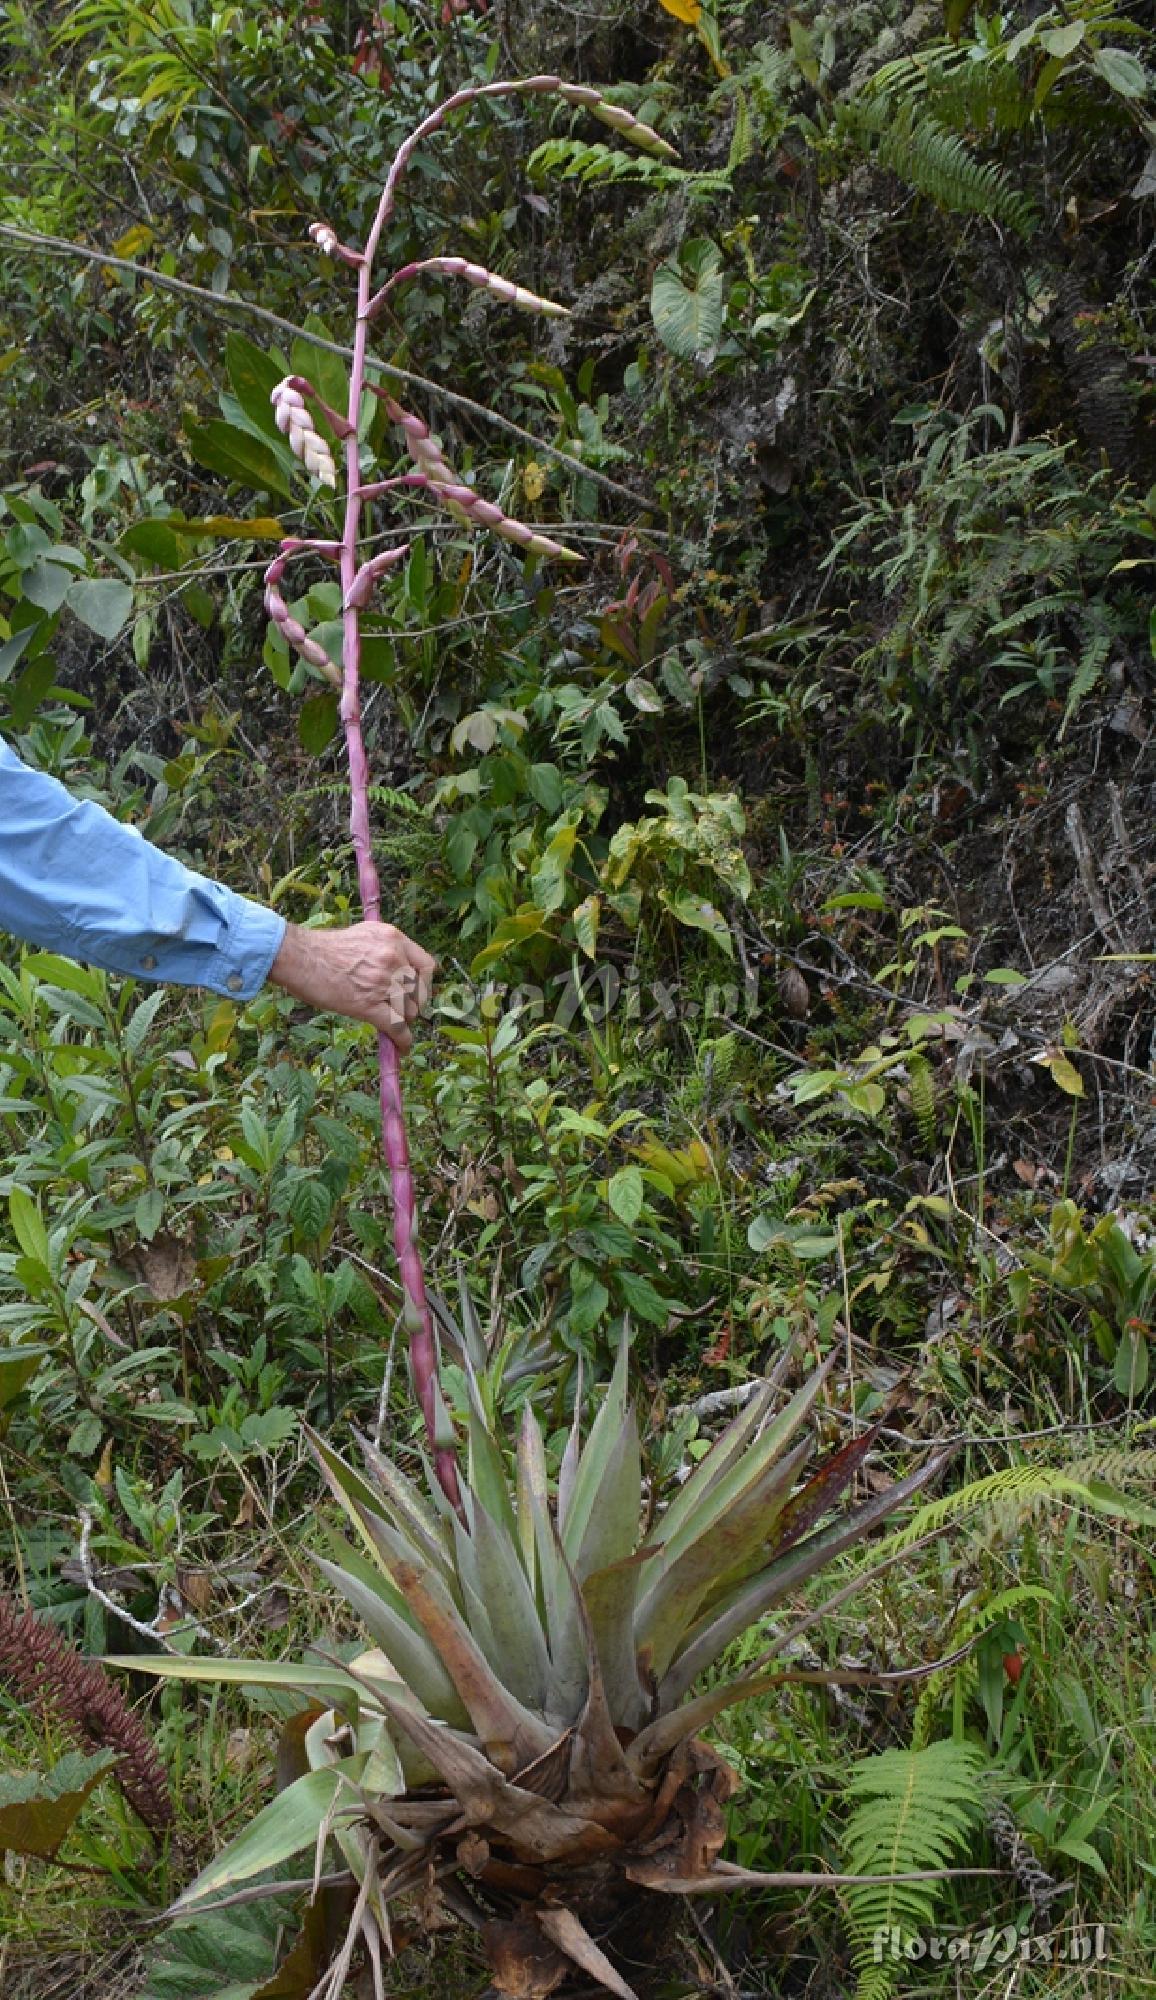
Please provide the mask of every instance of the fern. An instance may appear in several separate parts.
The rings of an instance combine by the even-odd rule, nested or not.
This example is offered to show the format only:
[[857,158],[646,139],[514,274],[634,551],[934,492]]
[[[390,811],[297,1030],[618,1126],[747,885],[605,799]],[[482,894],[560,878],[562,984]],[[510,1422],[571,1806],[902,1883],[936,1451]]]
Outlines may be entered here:
[[630,153],[599,143],[590,143],[567,138],[556,138],[542,142],[529,157],[528,168],[532,179],[543,180],[551,175],[577,180],[584,185],[594,183],[643,183],[660,188],[670,188],[689,182],[702,191],[725,191],[729,185],[729,173],[720,171],[700,172],[679,168],[641,153]]
[[908,1089],[911,1107],[917,1123],[924,1146],[928,1153],[934,1153],[938,1139],[935,1089],[931,1069],[925,1057],[915,1052],[908,1060]]
[[[846,1796],[856,1804],[843,1835],[849,1872],[887,1875],[947,1867],[967,1851],[982,1818],[981,1778],[987,1760],[978,1745],[947,1739],[919,1749],[890,1749],[860,1762],[847,1783]],[[931,1923],[942,1887],[939,1883],[896,1881],[847,1889],[852,1928],[852,1956],[858,1980],[856,2000],[880,2000],[892,1990],[896,1968],[890,1952]]]
[[1156,1489],[1156,1448],[1137,1448],[1117,1447],[1081,1456],[1077,1463],[1083,1477],[1107,1482],[1118,1487],[1136,1485]]
[[955,132],[992,139],[1023,130],[1034,117],[1031,93],[1025,89],[1014,67],[1003,60],[975,62],[967,51],[949,43],[941,43],[909,54],[880,68],[871,79],[866,92],[889,98],[892,102],[906,104]]
[[1046,619],[1066,611],[1070,606],[1070,597],[1061,592],[1034,599],[988,626],[986,635],[990,638],[1003,637],[1019,631],[1027,624],[1039,624]]
[[871,1545],[871,1563],[902,1554],[923,1538],[964,1522],[975,1524],[997,1518],[1001,1527],[1010,1528],[1027,1520],[1045,1504],[1079,1505],[1137,1526],[1156,1527],[1156,1510],[1094,1477],[1077,1461],[1074,1466],[1061,1467],[1021,1464],[984,1477],[918,1509],[907,1525]]
[[1029,199],[1016,189],[1005,171],[978,160],[961,138],[929,115],[921,115],[885,96],[838,106],[834,123],[835,133],[871,154],[879,167],[891,172],[949,212],[980,215],[1029,236],[1036,223]]
[[1090,634],[1081,653],[1068,693],[1064,714],[1057,737],[1062,740],[1069,724],[1086,696],[1098,682],[1111,647],[1111,634],[1102,630]]

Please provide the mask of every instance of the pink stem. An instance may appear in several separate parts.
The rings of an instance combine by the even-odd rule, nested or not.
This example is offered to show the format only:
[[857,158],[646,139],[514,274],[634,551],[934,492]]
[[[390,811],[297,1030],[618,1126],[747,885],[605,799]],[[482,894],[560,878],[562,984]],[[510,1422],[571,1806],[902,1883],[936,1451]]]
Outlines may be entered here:
[[[351,794],[351,833],[363,910],[367,921],[381,921],[380,885],[373,854],[368,805],[368,768],[360,710],[360,608],[354,599],[362,505],[357,430],[365,377],[372,254],[380,231],[375,229],[358,272],[358,312],[351,369],[347,433],[344,440],[347,492],[341,559],[344,682],[340,708],[347,746]],[[401,1091],[399,1058],[396,1046],[385,1034],[378,1034],[378,1051],[384,1152],[391,1177],[395,1250],[402,1282],[412,1378],[422,1411],[436,1475],[446,1497],[460,1514],[463,1510],[454,1450],[439,1441],[437,1347],[417,1239],[417,1215]]]
[[[351,793],[351,834],[365,919],[380,922],[380,884],[373,856],[368,807],[368,771],[360,709],[361,614],[356,591],[360,521],[367,490],[362,488],[357,430],[365,381],[372,288],[372,267],[382,234],[392,215],[399,179],[418,144],[441,127],[450,111],[482,98],[551,92],[560,88],[558,77],[543,76],[465,88],[441,103],[404,141],[392,162],[358,268],[357,316],[350,379],[347,426],[343,439],[347,492],[340,560],[344,637],[341,715],[347,744]],[[424,1418],[436,1476],[447,1498],[460,1515],[464,1513],[454,1449],[440,1441],[437,1347],[417,1239],[417,1216],[402,1099],[398,1051],[383,1033],[378,1039],[384,1153],[389,1169],[393,1196],[395,1249],[402,1281],[412,1377]],[[419,476],[410,475],[398,483],[419,484]]]

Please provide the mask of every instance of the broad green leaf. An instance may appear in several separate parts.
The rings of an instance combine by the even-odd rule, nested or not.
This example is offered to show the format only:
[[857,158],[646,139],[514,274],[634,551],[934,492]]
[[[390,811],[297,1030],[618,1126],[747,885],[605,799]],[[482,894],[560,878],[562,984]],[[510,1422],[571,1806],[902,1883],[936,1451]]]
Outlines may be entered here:
[[48,1859],[55,1854],[95,1786],[116,1761],[115,1752],[103,1751],[91,1756],[71,1753],[60,1759],[47,1773],[0,1772],[0,1850]]
[[545,911],[536,907],[521,909],[499,921],[489,942],[471,961],[470,972],[476,974],[502,958],[509,949],[534,937],[550,933]]
[[645,1188],[641,1168],[631,1165],[618,1170],[610,1179],[607,1190],[608,1202],[614,1214],[629,1228],[637,1222],[642,1211],[645,1195]]
[[0,1351],[0,1413],[15,1401],[38,1370],[43,1359],[52,1351],[46,1345],[27,1345]]
[[1094,53],[1093,61],[1110,88],[1125,99],[1134,100],[1144,97],[1149,89],[1149,73],[1136,56],[1120,48],[1110,46],[1098,48]]
[[578,830],[576,825],[564,825],[557,830],[534,870],[531,879],[531,893],[533,902],[538,909],[551,913],[561,908],[565,897],[566,874],[576,844]]
[[285,369],[237,328],[228,333],[226,341],[226,364],[233,392],[249,420],[275,443],[279,436],[270,397],[272,390],[285,377]]
[[22,594],[30,603],[50,615],[60,610],[73,580],[70,570],[44,558],[40,558],[22,573],[21,584]]
[[130,584],[113,579],[79,579],[71,583],[67,595],[67,607],[81,622],[107,642],[115,640],[132,614],[133,592]]
[[293,497],[290,480],[272,446],[264,444],[245,431],[220,419],[203,424],[188,422],[184,427],[190,449],[198,463],[228,480],[267,491],[284,499]]
[[323,1180],[312,1176],[298,1182],[293,1189],[289,1206],[289,1212],[294,1228],[310,1240],[318,1239],[329,1224],[333,1211],[333,1198],[329,1188]]
[[624,1300],[630,1312],[650,1325],[665,1327],[670,1316],[670,1301],[660,1294],[650,1279],[642,1273],[623,1268],[616,1273],[616,1280]]
[[325,1955],[325,1895],[307,1910],[301,1934],[287,1957],[282,1955],[283,1933],[292,1923],[292,1910],[273,1880],[259,1900],[226,1910],[196,1910],[170,1925],[151,1953],[140,1992],[134,1992],[133,2000],[306,2000],[316,1985]]
[[[329,352],[304,339],[298,339],[293,344],[290,355],[290,372],[302,375],[311,382],[329,406],[342,414],[347,414],[349,386],[348,363],[340,356]],[[310,313],[303,322],[304,329],[332,342],[336,336],[318,314]],[[382,407],[368,395],[363,401],[363,412],[366,403],[371,403],[376,410]]]
[[1056,1085],[1067,1095],[1078,1098],[1084,1096],[1084,1083],[1081,1074],[1066,1054],[1057,1050],[1034,1059],[1048,1069]]
[[722,331],[724,285],[720,253],[713,244],[708,244],[700,260],[697,272],[687,281],[680,268],[667,262],[659,266],[652,284],[650,307],[655,330],[664,344],[677,358],[691,360],[710,354],[717,347]]
[[1087,25],[1081,19],[1067,23],[1060,27],[1040,30],[1038,37],[1039,44],[1053,57],[1062,61],[1071,55],[1084,39]]
[[591,894],[575,907],[571,914],[571,920],[578,945],[585,955],[592,960],[596,957],[601,908],[601,899],[595,894]]
[[1149,1343],[1145,1332],[1140,1328],[1127,1327],[1121,1335],[1118,1343],[1113,1372],[1114,1385],[1118,1393],[1130,1401],[1135,1400],[1146,1388],[1149,1377]]
[[144,1240],[149,1241],[155,1236],[163,1218],[164,1210],[164,1194],[159,1188],[149,1188],[139,1197],[134,1207],[134,1222],[138,1233]]
[[183,562],[183,552],[171,525],[166,518],[146,518],[132,524],[120,538],[116,546],[121,555],[137,555],[154,567],[166,570],[176,570]]
[[306,1773],[273,1799],[227,1847],[208,1865],[174,1905],[174,1913],[191,1908],[281,1864],[294,1855],[314,1849],[320,1828],[335,1800],[344,1789],[352,1804],[355,1795],[343,1782],[349,1772],[347,1763]]
[[733,940],[725,919],[716,906],[707,899],[686,891],[676,894],[664,891],[661,897],[666,906],[681,923],[706,932],[731,958],[734,954]]
[[527,783],[531,795],[547,814],[554,816],[561,810],[564,793],[562,776],[557,766],[549,763],[537,763],[528,768]]
[[305,698],[298,715],[298,735],[303,747],[313,755],[320,755],[337,734],[339,726],[338,698],[335,690],[325,690]]
[[45,653],[33,658],[23,673],[6,689],[11,727],[19,731],[27,728],[40,705],[52,692],[56,677],[56,664],[51,654]]
[[24,957],[24,970],[48,986],[59,986],[67,994],[83,994],[85,998],[100,1007],[108,995],[108,983],[103,972],[97,972],[88,966],[75,966],[69,958],[58,958],[55,952],[25,952]]
[[24,1188],[14,1185],[9,1196],[9,1213],[14,1233],[21,1248],[25,1255],[46,1268],[50,1267],[50,1249],[48,1235],[38,1205]]

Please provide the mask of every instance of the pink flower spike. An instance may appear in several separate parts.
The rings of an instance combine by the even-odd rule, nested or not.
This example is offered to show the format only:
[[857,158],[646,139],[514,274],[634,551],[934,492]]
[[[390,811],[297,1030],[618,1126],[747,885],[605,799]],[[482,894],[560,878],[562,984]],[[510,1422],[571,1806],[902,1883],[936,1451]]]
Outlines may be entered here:
[[309,225],[308,234],[317,248],[325,255],[335,258],[354,268],[359,267],[363,260],[360,253],[340,241],[334,229],[327,223],[319,221]]
[[354,435],[354,428],[347,418],[336,411],[324,400],[311,382],[303,376],[296,375],[285,378],[285,385],[298,396],[311,402],[324,415],[339,440]]
[[302,378],[287,377],[276,385],[270,396],[278,429],[287,436],[291,451],[303,464],[313,478],[335,490],[337,483],[336,468],[329,445],[321,436],[307,407],[300,386]]
[[450,277],[460,277],[475,287],[485,290],[522,310],[548,317],[569,317],[569,309],[462,257],[432,257],[403,267],[392,276],[370,302],[366,317],[372,320],[390,292],[398,285],[424,273]]
[[410,545],[406,543],[381,552],[363,563],[345,597],[342,610],[365,608],[371,600],[377,579],[404,560],[409,555]]

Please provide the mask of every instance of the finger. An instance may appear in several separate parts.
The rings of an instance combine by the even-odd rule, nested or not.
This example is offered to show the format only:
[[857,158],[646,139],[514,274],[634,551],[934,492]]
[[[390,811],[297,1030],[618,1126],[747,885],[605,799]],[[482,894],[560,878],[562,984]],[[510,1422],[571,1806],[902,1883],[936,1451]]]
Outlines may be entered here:
[[432,955],[412,940],[407,940],[407,958],[420,979],[432,982],[437,970],[437,961]]

